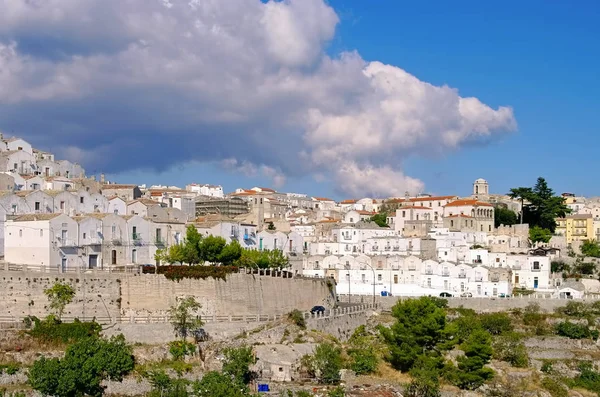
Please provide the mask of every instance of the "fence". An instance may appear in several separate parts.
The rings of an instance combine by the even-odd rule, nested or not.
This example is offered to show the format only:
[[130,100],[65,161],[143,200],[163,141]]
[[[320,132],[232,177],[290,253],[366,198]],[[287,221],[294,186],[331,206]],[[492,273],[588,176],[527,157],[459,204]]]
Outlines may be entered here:
[[[171,322],[169,314],[155,315],[141,315],[133,314],[131,315],[123,315],[111,317],[106,316],[88,317],[80,317],[64,316],[61,318],[63,322],[72,322],[76,319],[83,321],[90,321],[94,320],[100,324],[162,324]],[[202,319],[204,323],[236,323],[269,322],[287,318],[287,314],[278,314],[274,315],[260,314],[245,314],[243,315],[203,315]],[[363,312],[371,310],[376,310],[379,306],[371,304],[365,304],[327,310],[322,313],[313,313],[307,312],[303,313],[304,319],[317,319],[337,317],[350,314]],[[0,316],[0,329],[7,329],[22,328],[23,321],[27,316]]]

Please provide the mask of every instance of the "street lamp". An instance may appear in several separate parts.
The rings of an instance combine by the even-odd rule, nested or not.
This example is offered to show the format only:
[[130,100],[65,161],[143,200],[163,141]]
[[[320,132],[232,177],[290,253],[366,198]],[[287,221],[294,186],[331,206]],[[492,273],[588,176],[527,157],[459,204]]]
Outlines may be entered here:
[[369,264],[365,262],[359,262],[359,264],[363,264],[367,266],[372,270],[373,276],[373,305],[375,305],[376,288],[375,279],[375,271],[373,267]]

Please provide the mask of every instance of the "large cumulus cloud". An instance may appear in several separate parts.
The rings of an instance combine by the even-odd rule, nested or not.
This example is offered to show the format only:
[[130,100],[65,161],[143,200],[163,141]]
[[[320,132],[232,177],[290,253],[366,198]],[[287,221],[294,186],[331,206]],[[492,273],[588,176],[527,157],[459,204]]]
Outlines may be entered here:
[[336,12],[322,0],[259,1],[247,0],[0,0],[0,128],[7,125],[39,144],[82,161],[87,168],[112,172],[151,167],[161,169],[187,162],[217,162],[230,169],[271,176],[276,184],[305,173],[331,178],[338,191],[352,195],[395,195],[423,190],[423,183],[402,173],[402,162],[408,155],[443,152],[515,129],[516,124],[510,107],[491,108],[475,98],[462,98],[454,88],[433,86],[392,65],[365,61],[356,51],[329,56],[324,52],[339,22]]

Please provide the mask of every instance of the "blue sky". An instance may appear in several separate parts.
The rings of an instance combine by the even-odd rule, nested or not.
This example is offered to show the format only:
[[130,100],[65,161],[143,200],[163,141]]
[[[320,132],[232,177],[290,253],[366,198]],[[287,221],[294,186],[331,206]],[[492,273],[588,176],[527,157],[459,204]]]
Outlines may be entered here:
[[[389,193],[423,185],[428,193],[468,195],[475,178],[487,178],[494,193],[504,193],[511,187],[533,185],[537,176],[544,176],[557,192],[568,191],[587,196],[600,195],[600,189],[590,178],[600,166],[595,150],[598,145],[600,45],[600,3],[593,1],[568,2],[528,1],[481,2],[329,0],[339,20],[316,0],[293,0],[287,27],[276,18],[269,31],[283,47],[271,48],[274,42],[257,43],[265,37],[253,35],[259,26],[240,27],[239,15],[263,15],[250,1],[238,0],[227,3],[207,0],[216,19],[203,19],[206,25],[219,26],[229,34],[244,37],[240,44],[230,37],[216,48],[202,36],[188,47],[171,25],[149,19],[159,11],[178,19],[183,31],[188,21],[187,1],[171,0],[176,7],[159,9],[156,2],[142,1],[133,11],[117,0],[98,3],[104,12],[80,3],[75,8],[70,0],[58,0],[56,7],[64,6],[65,21],[48,21],[40,10],[26,18],[0,16],[0,53],[14,51],[14,85],[7,83],[0,96],[17,99],[0,102],[0,129],[16,132],[40,146],[84,163],[89,174],[103,172],[118,182],[181,185],[192,182],[222,184],[227,192],[239,187],[272,186],[275,178],[286,181],[278,190],[344,199],[361,193],[363,185],[376,185],[375,191]],[[461,97],[475,97],[495,111],[502,106],[512,107],[518,130],[506,133],[511,120],[485,125],[495,131],[489,139],[461,139],[456,149],[441,144],[432,155],[426,148],[436,145],[443,135],[425,134],[425,140],[409,144],[386,145],[393,136],[384,134],[379,149],[388,153],[350,153],[350,159],[328,158],[329,143],[301,133],[295,110],[313,107],[338,114],[352,115],[357,102],[377,99],[353,71],[352,62],[341,62],[334,75],[318,69],[323,61],[320,50],[336,61],[341,53],[356,51],[363,62],[377,61],[403,69],[425,83],[455,88]],[[283,66],[289,71],[288,81],[300,80],[288,94],[256,95],[244,98],[245,93],[253,90],[254,66],[270,56],[274,58],[259,65],[266,74]],[[147,21],[148,32],[115,23],[122,12],[136,12]],[[216,66],[212,70],[205,60],[186,65],[181,55],[171,50],[180,45],[184,53],[209,54]],[[149,52],[127,53],[132,43],[145,45]],[[423,114],[436,118],[438,97]],[[363,180],[356,175],[364,166],[376,170]],[[80,26],[86,11],[97,24]],[[352,140],[361,131],[344,131],[343,140]],[[337,78],[341,81],[318,94],[319,88]],[[452,124],[454,115],[440,116],[440,123]],[[222,160],[234,158],[234,166],[224,167]],[[310,93],[296,94],[314,82]],[[27,69],[22,65],[31,60],[40,61]],[[264,100],[266,105],[248,108],[252,103]],[[338,168],[348,166],[349,172],[337,173]],[[385,189],[394,182],[396,189]]]
[[[399,66],[423,80],[438,85],[447,84],[458,89],[461,95],[475,96],[493,107],[504,105],[513,106],[519,131],[483,146],[466,147],[442,157],[410,158],[406,166],[407,173],[424,180],[427,191],[437,194],[469,194],[472,180],[481,177],[488,179],[493,192],[504,193],[513,186],[531,186],[538,176],[544,176],[557,192],[570,191],[585,195],[600,195],[600,186],[589,182],[600,167],[600,157],[595,154],[600,143],[598,130],[600,114],[600,40],[600,2],[582,1],[575,6],[567,2],[527,1],[484,2],[478,1],[447,2],[443,1],[409,2],[387,1],[369,2],[361,0],[330,0],[341,21],[329,49],[330,53],[356,49],[365,60],[377,60]],[[249,185],[267,185],[271,182],[265,178],[248,178],[239,174],[233,174],[213,166],[205,165],[185,168],[174,178],[171,172],[162,175],[136,172],[115,176],[120,180],[183,183],[190,181],[223,184],[227,190]],[[314,195],[339,197],[328,183],[318,183],[312,177],[290,179],[280,190],[306,192]]]

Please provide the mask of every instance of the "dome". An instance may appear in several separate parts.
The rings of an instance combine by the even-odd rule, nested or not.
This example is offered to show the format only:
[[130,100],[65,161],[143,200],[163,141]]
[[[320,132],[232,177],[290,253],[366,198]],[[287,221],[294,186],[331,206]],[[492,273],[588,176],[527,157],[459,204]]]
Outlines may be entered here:
[[478,184],[485,184],[489,183],[484,179],[480,178],[476,180],[475,183]]

